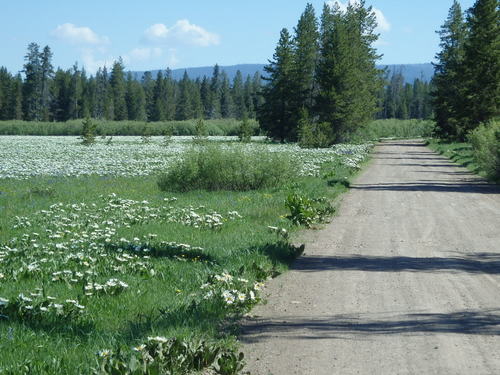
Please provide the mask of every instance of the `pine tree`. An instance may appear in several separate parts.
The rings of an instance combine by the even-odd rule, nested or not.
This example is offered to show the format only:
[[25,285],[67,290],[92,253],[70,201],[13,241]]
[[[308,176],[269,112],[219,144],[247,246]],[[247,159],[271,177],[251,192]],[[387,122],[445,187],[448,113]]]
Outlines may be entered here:
[[219,118],[221,111],[221,83],[222,85],[220,74],[220,69],[217,63],[214,67],[213,72],[211,79],[210,86],[210,102],[211,102],[210,106],[209,115],[208,117],[212,119]]
[[262,128],[265,130],[270,137],[283,141],[295,138],[293,134],[296,124],[292,123],[291,116],[294,110],[291,86],[293,70],[293,48],[291,36],[286,28],[281,30],[279,41],[272,59],[264,69],[268,76],[264,79],[269,82],[263,87],[262,92],[264,103],[259,107],[258,114],[258,119]]
[[77,119],[82,118],[81,103],[82,90],[81,76],[81,72],[78,68],[78,64],[76,62],[72,69],[68,96],[69,96],[68,118],[73,119]]
[[247,77],[244,84],[244,91],[243,96],[244,94],[244,100],[246,111],[247,117],[251,118],[255,118],[256,114],[255,113],[254,102],[253,98],[256,93],[254,93],[253,88],[252,80],[249,74]]
[[176,104],[178,95],[178,91],[176,86],[176,82],[172,79],[172,71],[167,67],[164,79],[165,99],[165,103],[166,109],[165,107],[166,120],[174,120],[176,112]]
[[186,70],[184,73],[182,80],[179,83],[179,97],[176,106],[176,113],[175,120],[185,120],[193,118],[192,105],[192,101],[190,85],[190,81]]
[[40,56],[41,69],[40,86],[41,84],[40,91],[41,96],[40,101],[41,120],[48,121],[50,116],[50,101],[51,103],[50,86],[53,78],[54,72],[53,67],[51,62],[53,55],[51,51],[49,46],[45,46]]
[[152,116],[154,105],[154,89],[155,83],[152,77],[151,72],[147,71],[143,75],[141,82],[144,93],[145,99],[145,103],[146,119],[151,122]]
[[234,106],[234,116],[238,119],[243,119],[244,115],[247,113],[247,109],[245,101],[245,95],[243,83],[243,78],[242,74],[240,70],[238,70],[235,76],[233,81],[232,92],[232,99]]
[[127,118],[130,120],[142,121],[146,120],[146,102],[144,90],[142,85],[136,80],[132,77],[132,73],[128,72],[127,76],[126,85],[126,94],[125,98],[127,110]]
[[438,134],[443,137],[456,137],[462,133],[460,122],[460,114],[464,91],[462,66],[464,57],[464,46],[466,35],[466,29],[461,8],[459,2],[455,0],[449,12],[448,17],[438,33],[441,39],[440,45],[441,50],[436,56],[438,62],[434,64],[435,74],[433,80],[434,83],[433,100],[434,111]]
[[110,82],[112,93],[114,113],[114,120],[126,120],[128,115],[127,111],[126,102],[125,95],[126,97],[125,79],[124,74],[124,68],[122,59],[120,58],[119,60],[114,62],[113,67],[111,73]]
[[296,91],[294,95],[296,100],[296,112],[293,119],[299,120],[301,108],[305,108],[310,112],[314,106],[315,83],[315,74],[319,53],[319,47],[318,43],[319,37],[318,26],[318,22],[312,5],[308,3],[295,28],[294,49],[293,77],[295,82],[294,85]]
[[32,120],[37,121],[41,120],[42,115],[41,113],[42,81],[42,69],[39,49],[39,45],[35,43],[30,43],[28,47],[28,52],[25,58],[24,70],[23,71],[25,75],[25,81],[23,87],[23,110],[26,120]]
[[6,120],[10,119],[10,101],[11,89],[13,78],[10,74],[5,67],[0,67],[0,120]]
[[373,32],[376,26],[375,15],[371,7],[365,8],[365,0],[353,3],[349,3],[346,12],[342,12],[337,3],[332,7],[325,4],[321,20],[320,54],[317,72],[318,90],[316,111],[319,115],[320,121],[330,123],[332,128],[333,141],[338,142],[345,141],[356,128],[365,124],[374,117],[377,110],[377,96],[382,84],[381,71],[377,69],[375,63],[380,57],[372,46],[379,36]]
[[222,118],[229,118],[234,117],[234,104],[232,98],[230,85],[229,80],[226,73],[224,71],[221,75],[222,84],[220,90],[220,113]]
[[209,79],[205,76],[204,76],[201,83],[200,88],[200,97],[203,108],[203,117],[206,118],[210,118],[211,114],[212,104],[212,99],[211,95]]
[[465,126],[463,133],[467,132],[475,128],[480,124],[500,115],[500,4],[498,0],[476,0],[475,4],[469,11],[467,17],[468,35],[464,47],[464,61],[463,59],[465,87],[464,93],[463,116],[462,120]]
[[19,120],[23,119],[23,110],[22,106],[23,102],[23,83],[21,75],[17,74],[15,78],[13,79],[11,87],[10,99],[9,103],[10,113],[8,117],[11,119]]
[[164,80],[162,71],[159,71],[155,82],[153,96],[153,106],[151,116],[151,121],[165,121],[167,117],[166,114],[167,106],[166,99],[167,101],[166,85],[166,81]]

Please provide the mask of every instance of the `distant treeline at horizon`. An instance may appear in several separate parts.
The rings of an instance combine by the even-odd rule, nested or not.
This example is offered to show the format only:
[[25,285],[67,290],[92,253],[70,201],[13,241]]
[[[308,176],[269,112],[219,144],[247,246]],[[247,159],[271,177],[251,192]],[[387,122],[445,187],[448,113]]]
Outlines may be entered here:
[[[122,60],[114,62],[109,72],[106,67],[97,71],[95,75],[89,75],[76,64],[69,70],[53,69],[51,48],[47,45],[42,51],[38,44],[32,42],[28,47],[22,74],[12,75],[5,67],[0,67],[0,120],[51,121],[61,122],[88,117],[104,120],[120,121],[124,120],[147,121],[181,121],[196,118],[212,119],[231,118],[241,119],[245,117],[254,118],[264,99],[261,93],[263,83],[259,72],[243,77],[242,71],[237,71],[232,81],[218,65],[214,66],[211,76],[191,79],[185,71],[181,80],[174,80],[170,70],[160,71],[155,78],[151,72],[145,72],[140,80],[135,79],[131,72],[126,73]],[[380,109],[375,118],[428,118],[431,112],[428,105],[429,83],[417,80],[412,84],[404,82],[403,73],[394,73],[380,94]]]

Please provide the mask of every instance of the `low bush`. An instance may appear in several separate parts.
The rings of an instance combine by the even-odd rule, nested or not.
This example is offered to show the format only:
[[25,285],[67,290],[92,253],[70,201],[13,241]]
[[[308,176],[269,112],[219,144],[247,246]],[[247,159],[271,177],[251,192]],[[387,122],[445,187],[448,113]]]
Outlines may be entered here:
[[472,145],[474,158],[479,167],[486,172],[487,176],[493,179],[500,180],[500,119],[480,126],[469,134],[469,140]]
[[159,177],[158,185],[162,191],[186,191],[202,189],[211,191],[220,190],[245,191],[280,186],[296,174],[296,170],[288,156],[275,153],[252,154],[239,147],[225,148],[214,145],[206,145],[198,149],[194,148],[187,151],[183,158],[175,164],[164,174]]

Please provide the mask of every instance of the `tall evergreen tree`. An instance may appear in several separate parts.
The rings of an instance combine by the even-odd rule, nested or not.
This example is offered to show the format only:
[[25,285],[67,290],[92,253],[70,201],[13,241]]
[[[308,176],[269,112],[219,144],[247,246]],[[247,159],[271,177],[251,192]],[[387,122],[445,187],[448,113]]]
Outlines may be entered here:
[[42,116],[41,111],[42,85],[42,73],[40,49],[39,45],[35,43],[30,43],[28,47],[28,51],[25,57],[24,71],[25,77],[25,81],[23,87],[23,110],[26,120],[40,121]]
[[500,115],[500,2],[496,0],[476,0],[475,4],[469,11],[467,16],[468,34],[465,44],[464,62],[463,60],[465,86],[463,112],[464,116],[462,120],[465,126],[465,131],[470,131],[480,124]]
[[438,133],[443,137],[456,137],[462,133],[460,115],[464,93],[463,74],[464,45],[466,36],[466,29],[460,4],[455,0],[449,11],[448,17],[438,33],[441,40],[440,44],[441,50],[436,56],[438,62],[434,64],[435,74],[433,80],[434,84],[433,101],[434,110]]
[[154,88],[155,84],[151,72],[148,71],[143,74],[141,81],[144,93],[145,99],[145,105],[146,117],[148,121],[152,121],[152,116],[154,105]]
[[291,37],[287,29],[285,28],[281,30],[279,41],[272,59],[264,69],[268,76],[264,78],[268,83],[264,86],[262,91],[264,102],[260,107],[258,113],[258,119],[263,129],[267,132],[270,137],[283,141],[288,140],[294,137],[292,134],[297,125],[292,122],[291,115],[294,111],[293,100],[292,80],[293,70],[293,46]]
[[41,85],[40,90],[40,103],[41,119],[48,122],[50,115],[50,105],[51,99],[50,92],[50,86],[53,78],[54,70],[51,62],[53,55],[51,51],[49,46],[45,46],[40,56],[41,71],[40,74],[41,75],[40,80],[41,80],[40,85]]
[[217,63],[214,67],[211,79],[210,86],[210,91],[211,101],[209,118],[219,118],[221,113],[221,85],[222,85],[220,68]]
[[296,112],[294,116],[294,121],[298,121],[300,109],[304,108],[309,112],[313,109],[315,89],[315,73],[319,55],[319,40],[318,23],[313,6],[308,3],[295,28],[294,47],[294,59],[293,70],[294,84],[296,92],[294,94],[296,101]]
[[124,70],[124,66],[121,57],[119,60],[114,62],[113,67],[111,72],[110,83],[112,93],[114,113],[114,120],[126,120],[128,115],[127,111],[126,100],[126,92]]
[[245,94],[244,89],[243,78],[242,74],[240,70],[238,70],[234,78],[232,88],[232,99],[234,106],[234,116],[238,119],[242,119],[247,112],[245,100]]
[[234,116],[234,104],[232,99],[231,90],[229,79],[226,73],[222,71],[221,76],[221,82],[220,95],[220,113],[223,118],[229,118]]
[[127,117],[129,120],[144,121],[147,119],[146,114],[146,102],[144,90],[142,85],[136,80],[132,77],[132,73],[128,72],[127,76],[126,87],[126,94],[125,98],[127,110]]
[[156,80],[154,88],[153,102],[153,106],[151,116],[151,121],[165,121],[167,117],[167,95],[166,82],[163,76],[162,71],[159,71]]
[[359,126],[364,124],[374,117],[377,110],[377,96],[382,84],[381,72],[376,68],[375,61],[380,58],[373,46],[379,36],[375,33],[376,21],[373,9],[365,6],[365,0],[349,4],[346,11],[342,12],[337,3],[332,7],[325,4],[321,21],[320,54],[317,77],[318,81],[317,111],[321,120],[331,124],[331,133],[332,141],[339,142],[343,141]]
[[176,111],[175,120],[185,120],[193,118],[192,103],[192,98],[191,96],[192,92],[190,88],[190,81],[188,76],[187,71],[184,71],[183,77],[179,84],[179,96],[176,107]]

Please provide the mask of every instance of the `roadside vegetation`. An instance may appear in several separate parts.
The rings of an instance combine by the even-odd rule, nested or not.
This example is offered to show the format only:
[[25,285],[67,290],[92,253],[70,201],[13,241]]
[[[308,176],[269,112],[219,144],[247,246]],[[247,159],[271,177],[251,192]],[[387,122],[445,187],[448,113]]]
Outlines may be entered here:
[[455,162],[484,177],[496,182],[500,182],[500,121],[495,121],[488,124],[480,126],[468,135],[468,142],[455,142],[447,140],[431,139],[427,142],[430,148],[441,153]]
[[[116,121],[98,120],[94,119],[93,121],[96,125],[95,136],[143,136],[146,124],[150,136],[159,136],[167,134],[178,136],[189,136],[196,135],[196,119],[181,121],[169,121],[151,122],[147,123],[143,121]],[[0,121],[0,135],[26,135],[49,136],[77,136],[82,134],[82,120],[70,120],[63,122],[41,122],[14,120]],[[206,128],[208,135],[215,136],[235,136],[240,134],[242,122],[235,119],[219,119],[217,120],[205,120]],[[259,127],[256,121],[251,119],[245,122],[246,132],[252,135],[258,135],[259,131]]]
[[[236,374],[244,364],[235,339],[235,320],[260,301],[260,290],[267,279],[285,271],[290,263],[303,249],[290,244],[289,238],[301,225],[311,227],[326,221],[334,212],[333,200],[347,189],[349,178],[357,171],[371,148],[367,145],[340,145],[324,150],[302,149],[297,146],[259,143],[237,143],[236,139],[207,138],[202,144],[173,136],[167,147],[162,137],[153,137],[146,143],[139,137],[119,137],[110,144],[100,138],[88,147],[75,137],[1,137],[2,165],[0,169],[0,280],[0,342],[0,374],[107,374],[188,373],[210,369],[218,374]],[[182,175],[201,163],[211,171],[181,187]],[[141,164],[129,165],[134,158]],[[41,157],[34,149],[43,151]],[[182,174],[168,174],[177,170]]]

